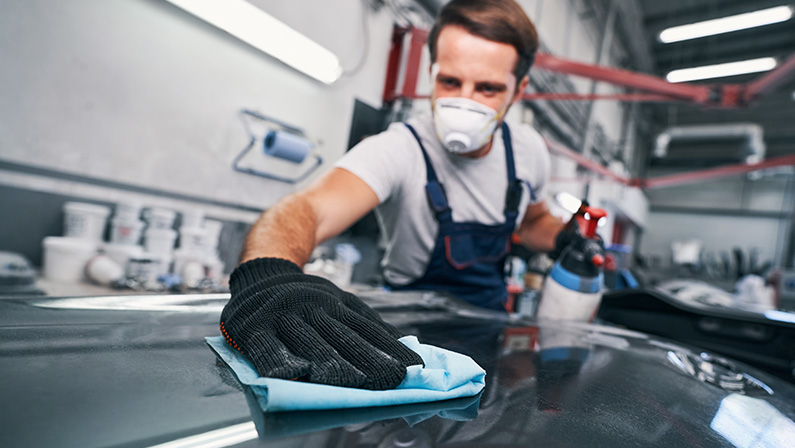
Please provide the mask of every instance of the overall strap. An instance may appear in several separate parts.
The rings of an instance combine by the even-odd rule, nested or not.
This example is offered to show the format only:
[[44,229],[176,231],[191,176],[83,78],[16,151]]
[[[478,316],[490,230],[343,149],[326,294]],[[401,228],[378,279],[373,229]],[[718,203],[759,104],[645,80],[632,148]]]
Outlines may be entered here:
[[436,216],[438,221],[452,221],[452,212],[447,199],[443,186],[438,180],[437,176],[422,142],[415,129],[409,123],[404,123],[418,143],[422,153],[426,167],[426,192],[429,203]]
[[506,153],[506,160],[508,179],[508,188],[507,188],[504,214],[508,222],[514,221],[518,215],[518,209],[521,202],[522,190],[521,181],[517,179],[516,174],[513,149],[510,132],[508,125],[503,121],[501,129]]

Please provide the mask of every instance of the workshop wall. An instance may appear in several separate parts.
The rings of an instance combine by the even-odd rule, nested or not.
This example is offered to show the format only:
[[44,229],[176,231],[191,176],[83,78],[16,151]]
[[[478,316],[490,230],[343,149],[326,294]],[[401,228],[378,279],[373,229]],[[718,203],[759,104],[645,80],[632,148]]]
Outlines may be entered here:
[[[592,6],[581,0],[518,0],[536,26],[541,40],[551,54],[576,61],[591,64],[597,63],[599,46],[603,24],[597,23],[589,10]],[[595,101],[593,105],[594,122],[600,124],[609,138],[614,141],[621,139],[623,104],[613,101]],[[590,93],[592,81],[584,78],[571,77],[572,82],[580,94]],[[605,83],[598,83],[596,94],[609,94],[620,93],[620,89]],[[615,52],[607,51],[605,59],[599,64],[615,67],[619,66]],[[618,47],[614,40],[613,47]]]
[[[604,24],[595,19],[591,10],[593,5],[580,0],[518,0],[536,25],[542,43],[551,54],[584,63],[618,67],[621,56],[619,50],[621,46],[609,41],[604,60],[599,61],[598,51]],[[614,219],[619,216],[639,227],[644,227],[648,209],[648,203],[645,196],[639,189],[624,186],[608,181],[599,181],[596,176],[587,195],[590,202],[594,205],[606,208],[609,214],[608,222],[598,230],[606,241],[611,241]],[[600,127],[604,132],[611,155],[618,155],[628,162],[637,149],[634,145],[637,129],[627,123],[627,110],[632,104],[601,100],[593,102],[591,126]],[[585,182],[575,163],[570,159],[552,154],[552,163],[550,193],[566,192],[578,197],[586,197]],[[569,77],[577,92],[582,94],[591,93],[592,81],[584,78]],[[621,89],[606,83],[597,83],[595,94],[609,94],[624,93]],[[551,202],[552,213],[565,218],[570,215]],[[627,168],[614,163],[611,167],[619,175],[628,176]],[[634,239],[625,243],[633,244]],[[583,123],[573,123],[579,127]]]
[[[332,2],[304,0],[299,8],[295,2],[251,0],[256,5],[338,54],[346,70],[352,70],[367,52],[360,70],[326,87],[162,0],[122,0],[54,2],[43,0],[7,0],[0,16],[0,145],[0,183],[8,192],[28,190],[101,203],[132,199],[144,204],[183,210],[202,206],[210,218],[250,223],[259,212],[291,192],[306,185],[345,152],[355,99],[379,108],[394,17],[385,6],[374,12],[367,1]],[[230,163],[249,141],[237,113],[246,107],[301,128],[322,143],[318,153],[327,161],[317,174],[297,186],[234,172]],[[531,0],[519,1],[537,25],[542,41],[557,55],[589,63],[595,62],[599,38],[595,22],[580,13],[583,1]],[[624,112],[618,103],[602,101],[594,104],[594,118],[612,141],[618,141]],[[576,176],[574,163],[556,157],[551,177],[571,179]],[[567,191],[581,197],[583,183],[554,183],[550,192]],[[41,212],[31,211],[30,219],[58,216],[41,201]],[[579,92],[586,93],[592,87],[589,80],[572,78]],[[517,107],[510,119],[533,123]],[[427,91],[427,78],[421,75],[418,92]],[[600,85],[599,94],[612,90],[610,86]],[[427,73],[427,52],[420,73]],[[603,63],[614,66],[614,56]]]
[[[355,97],[379,106],[393,20],[386,7],[375,13],[362,0],[340,3],[309,0],[299,9],[292,2],[254,1],[257,5],[338,54],[346,68],[354,67],[365,50],[365,36],[369,36],[369,53],[361,71],[330,86],[312,80],[167,3],[158,0],[49,2],[44,0],[12,0],[4,3],[4,13],[0,18],[0,45],[5,66],[0,75],[0,156],[1,160],[197,196],[241,206],[265,208],[296,187],[234,172],[230,168],[232,159],[248,142],[236,112],[248,107],[305,129],[309,135],[324,142],[318,151],[328,161],[326,168],[345,151]],[[593,63],[597,42],[594,25],[573,11],[574,2],[537,0],[520,2],[537,23],[542,40],[558,55]],[[613,139],[617,139],[621,114],[617,103],[597,102],[594,114]],[[575,80],[583,93],[591,86],[589,80]],[[362,27],[364,13],[368,32]]]
[[302,128],[323,143],[319,153],[330,162],[345,152],[355,98],[379,106],[393,21],[385,9],[374,14],[363,1],[335,2],[308,0],[299,8],[292,2],[259,1],[259,6],[337,53],[346,69],[355,66],[366,49],[362,15],[366,14],[370,52],[360,71],[328,87],[315,81],[161,0],[125,0],[52,2],[44,0],[11,0],[4,3],[0,23],[0,52],[3,63],[0,80],[0,160],[4,161],[221,201],[246,207],[265,208],[296,187],[235,172],[230,167],[233,158],[248,142],[237,114],[242,107],[252,109]]
[[671,258],[671,242],[692,239],[702,240],[705,255],[718,254],[723,251],[730,253],[737,246],[747,253],[757,249],[761,260],[770,260],[779,265],[783,262],[785,246],[779,242],[786,240],[795,205],[792,183],[785,177],[769,177],[751,181],[745,176],[739,176],[694,184],[649,190],[648,194],[651,205],[648,228],[643,237],[642,252],[646,256],[659,258],[664,265],[669,265]]

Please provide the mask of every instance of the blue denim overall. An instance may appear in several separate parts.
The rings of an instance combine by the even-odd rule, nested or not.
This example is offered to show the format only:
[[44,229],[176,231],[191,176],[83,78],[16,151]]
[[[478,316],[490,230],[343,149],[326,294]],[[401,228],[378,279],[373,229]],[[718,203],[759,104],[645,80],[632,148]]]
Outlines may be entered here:
[[502,123],[502,133],[506,154],[508,182],[504,212],[505,222],[501,224],[487,225],[476,222],[454,222],[444,189],[438,179],[420,138],[412,126],[406,125],[418,142],[425,161],[427,176],[426,191],[429,202],[439,224],[438,232],[428,266],[423,276],[410,284],[393,287],[393,289],[412,289],[445,291],[477,306],[504,311],[504,304],[508,296],[504,279],[504,262],[510,248],[511,236],[514,230],[522,193],[521,182],[517,180],[510,134],[507,124]]

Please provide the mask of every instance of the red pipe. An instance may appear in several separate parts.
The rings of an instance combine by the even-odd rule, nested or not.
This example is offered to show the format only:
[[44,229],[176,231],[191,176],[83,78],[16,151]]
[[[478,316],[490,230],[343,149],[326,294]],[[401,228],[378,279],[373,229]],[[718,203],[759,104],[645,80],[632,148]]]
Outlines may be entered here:
[[400,67],[400,62],[403,44],[403,39],[405,34],[409,28],[399,27],[395,26],[393,31],[387,65],[386,77],[383,94],[383,102],[390,103],[398,97],[396,90],[397,86],[397,80]]
[[664,95],[656,94],[614,94],[610,95],[598,94],[555,93],[525,93],[522,97],[523,100],[541,100],[558,101],[562,100],[573,101],[613,100],[618,101],[662,102],[679,101],[683,99]]
[[745,90],[743,97],[746,103],[750,102],[767,93],[773,90],[777,87],[795,78],[795,54],[782,65],[758,79],[748,84]]
[[625,185],[633,185],[634,183],[632,179],[623,177],[616,174],[611,171],[606,167],[563,145],[545,138],[549,150],[555,153],[562,155],[571,159],[581,166],[593,172],[607,177]]
[[589,64],[581,63],[560,58],[543,53],[536,55],[535,67],[555,72],[579,76],[654,93],[670,96],[698,103],[706,103],[710,101],[711,90],[708,86],[679,83],[675,84],[654,76],[618,69]]
[[415,28],[411,28],[411,39],[404,81],[401,95],[405,98],[416,98],[416,93],[417,82],[419,75],[419,70],[422,58],[422,50],[427,40],[428,32]]
[[642,181],[642,187],[649,189],[658,188],[697,182],[722,177],[782,166],[790,166],[795,165],[795,155],[789,155],[768,159],[756,164],[739,164],[723,166],[710,169],[672,175],[664,176],[648,179]]

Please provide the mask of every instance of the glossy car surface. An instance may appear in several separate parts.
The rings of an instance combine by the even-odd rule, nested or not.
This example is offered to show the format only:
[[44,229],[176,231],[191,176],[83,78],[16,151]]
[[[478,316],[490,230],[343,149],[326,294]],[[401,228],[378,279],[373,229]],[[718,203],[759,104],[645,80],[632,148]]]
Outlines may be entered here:
[[631,329],[698,346],[750,364],[795,384],[795,313],[755,304],[738,302],[731,294],[705,283],[691,280],[675,280],[665,282],[651,289],[613,291],[605,294],[598,312],[600,319]]
[[587,324],[540,322],[474,309],[432,294],[371,293],[365,297],[389,322],[429,343],[471,355],[487,372],[486,389],[477,397],[424,405],[337,411],[263,414],[204,342],[204,337],[218,334],[217,320],[227,297],[223,295],[0,299],[0,396],[3,402],[0,447],[133,447],[166,444],[170,446],[324,446],[328,447],[531,446],[666,446],[790,446],[795,432],[795,386],[745,365],[672,342],[621,329]]

